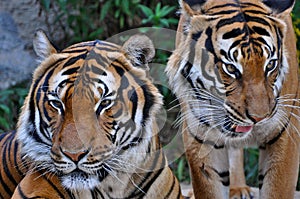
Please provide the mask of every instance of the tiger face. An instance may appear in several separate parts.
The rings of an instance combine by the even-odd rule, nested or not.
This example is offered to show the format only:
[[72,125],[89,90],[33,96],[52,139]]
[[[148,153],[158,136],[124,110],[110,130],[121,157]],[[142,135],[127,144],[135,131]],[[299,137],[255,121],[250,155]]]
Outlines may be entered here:
[[[92,190],[106,180],[111,180],[111,176],[118,178],[117,172],[127,163],[137,164],[144,161],[152,136],[154,117],[162,103],[162,97],[147,76],[147,63],[154,55],[153,43],[145,36],[139,35],[131,37],[122,47],[108,42],[100,41],[83,42],[69,47],[59,52],[52,46],[44,33],[38,31],[34,44],[35,50],[43,61],[35,72],[31,88],[22,111],[17,134],[18,138],[22,144],[22,153],[24,157],[28,157],[32,160],[34,168],[41,169],[54,173],[60,177],[63,186],[72,190]],[[131,172],[135,171],[134,165]]]
[[[259,140],[263,142],[275,136],[273,132],[278,132],[288,121],[287,116],[286,103],[291,104],[295,96],[282,95],[283,83],[288,70],[288,56],[285,41],[286,28],[284,20],[288,16],[294,2],[290,1],[274,9],[267,3],[260,1],[249,1],[245,0],[237,1],[211,1],[182,1],[182,13],[185,19],[183,27],[184,31],[178,46],[171,57],[166,70],[170,83],[174,87],[174,91],[181,100],[184,112],[183,117],[187,120],[192,132],[197,132],[199,127],[204,128],[223,143],[227,140],[249,140],[254,141]],[[208,134],[202,135],[201,140],[210,139]],[[213,129],[218,129],[218,133],[212,133]]]

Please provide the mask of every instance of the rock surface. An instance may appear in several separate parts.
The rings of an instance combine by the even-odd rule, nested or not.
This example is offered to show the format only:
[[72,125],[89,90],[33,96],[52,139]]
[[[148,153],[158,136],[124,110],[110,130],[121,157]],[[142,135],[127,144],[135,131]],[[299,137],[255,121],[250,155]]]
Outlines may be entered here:
[[42,29],[46,31],[48,35],[56,41],[60,41],[65,36],[58,24],[52,25],[57,16],[54,8],[46,13],[41,7],[39,1],[33,0],[1,0],[0,3],[0,90],[7,88],[25,80],[30,79],[33,71],[37,65],[35,61],[36,57],[32,49],[32,41],[34,34],[37,29]]

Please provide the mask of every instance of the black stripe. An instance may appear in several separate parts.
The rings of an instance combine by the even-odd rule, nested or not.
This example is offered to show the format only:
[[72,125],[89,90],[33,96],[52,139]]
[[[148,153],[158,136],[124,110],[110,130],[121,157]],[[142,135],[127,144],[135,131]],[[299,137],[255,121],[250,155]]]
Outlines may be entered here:
[[223,34],[222,38],[224,39],[228,39],[237,37],[245,33],[245,29],[241,30],[243,29],[237,28],[232,29],[231,31],[227,32],[224,34]]
[[265,144],[271,145],[275,143],[281,136],[288,126],[290,121],[290,118],[287,119],[289,119],[287,123],[285,125],[281,130],[277,136],[276,136],[272,139]]
[[226,26],[227,25],[232,25],[233,23],[240,22],[246,22],[245,18],[244,17],[244,13],[238,13],[238,14],[230,18],[224,18],[220,20],[219,21],[216,26],[217,31],[218,30],[222,27]]
[[202,140],[196,136],[194,136],[194,135],[190,133],[198,143],[203,144],[211,145],[212,146],[216,149],[222,149],[226,146],[222,145],[218,145],[213,142],[214,141],[204,140],[206,141]]
[[125,70],[119,66],[114,63],[111,63],[111,64],[115,69],[117,73],[118,73],[120,77],[124,77],[123,76],[125,72]]
[[[197,94],[197,86],[195,86],[193,81],[190,76],[191,70],[193,66],[192,63],[188,62],[187,62],[181,71],[182,76],[187,80],[190,85],[195,91]],[[199,89],[205,89],[204,84],[200,78],[197,78],[196,81],[197,84],[200,85],[201,88]]]
[[229,171],[226,171],[222,172],[217,172],[220,178],[222,178],[221,183],[225,186],[229,186],[230,184],[230,176],[229,178],[230,174]]
[[78,69],[81,67],[77,66],[79,67],[71,67],[70,69],[66,70],[61,74],[63,75],[70,75],[78,72]]
[[[52,69],[48,71],[45,77],[41,87],[40,86],[36,92],[35,90],[36,94],[35,101],[36,102],[36,106],[38,110],[38,112],[41,113],[41,112],[39,108],[38,103],[39,102],[42,95],[43,93],[44,98],[42,100],[44,105],[48,99],[48,98],[44,96],[46,95],[49,88],[49,80],[53,75],[55,68],[52,68]],[[51,119],[44,107],[44,115],[47,119],[49,122]],[[41,115],[41,114],[40,115],[40,121],[42,121]]]
[[138,97],[136,92],[133,87],[130,91],[128,91],[127,95],[128,99],[132,102],[132,112],[131,117],[134,122],[135,120],[136,113],[138,102]]
[[193,41],[197,42],[201,35],[202,35],[202,31],[198,31],[200,32],[194,33],[193,32],[192,37]]
[[216,6],[214,6],[208,9],[207,11],[209,11],[214,12],[211,10],[215,9],[224,8],[224,10],[226,10],[230,8],[230,7],[235,8],[240,8],[240,5],[231,3],[229,3],[225,4]]
[[74,51],[75,47],[73,50],[73,48],[69,48],[62,51],[62,53],[78,53],[87,52],[87,48],[80,48],[80,46],[78,47],[76,47],[76,51],[75,49]]
[[[158,160],[162,156],[161,152],[159,153],[155,153],[154,156],[155,156],[151,166],[149,169],[152,172],[149,172],[143,177],[141,182],[136,186],[139,187],[143,190],[143,192],[138,189],[136,189],[130,194],[129,195],[126,199],[130,199],[135,197],[139,195],[142,195],[142,198],[151,186],[155,180],[161,173],[164,168],[158,170],[154,176],[152,176],[154,172],[155,168],[157,168]],[[151,179],[145,186],[143,185],[145,184],[147,180],[148,180]],[[165,162],[165,160],[163,160],[163,165]]]
[[200,5],[206,2],[206,0],[184,0],[184,2],[188,4],[188,5],[192,7],[192,6],[196,5]]
[[243,13],[243,15],[245,18],[246,22],[256,22],[266,26],[270,28],[270,24],[263,18],[261,17],[251,16],[245,13]]
[[92,72],[98,75],[107,76],[107,73],[103,70],[96,66],[92,65],[91,68]]
[[[22,198],[27,199],[26,195],[24,194],[20,187],[17,187],[18,192],[21,197]],[[11,193],[11,195],[12,195],[12,194]]]
[[97,189],[94,190],[98,197],[100,195],[101,198],[104,199],[104,196],[99,189],[95,188]]
[[143,190],[146,194],[152,185],[153,185],[154,181],[156,181],[161,174],[162,172],[165,168],[164,167],[160,169],[155,172],[152,172],[152,174],[155,173],[155,175],[153,176],[151,176],[151,180],[144,186],[142,190]]
[[[240,117],[242,118],[244,117],[240,114],[242,113],[237,112],[239,111],[235,109],[236,108],[230,105],[232,104],[226,103],[226,105],[230,107],[234,112],[235,113]],[[227,111],[227,112],[230,116],[236,120],[241,121],[239,122],[243,122],[243,121],[231,113],[232,112]]]
[[[14,185],[16,187],[18,183],[16,183],[16,182],[12,176],[8,168],[11,167],[12,167],[12,165],[8,165],[7,160],[7,156],[8,158],[10,154],[9,153],[7,146],[11,144],[12,136],[9,134],[7,134],[8,138],[5,141],[4,146],[1,151],[3,156],[2,159],[2,168],[4,171],[4,175],[6,175],[6,177],[10,179],[10,180]],[[2,176],[1,174],[0,179],[0,183],[3,187],[7,194],[12,195],[14,190],[11,190],[9,186],[8,188],[7,182],[5,182]]]
[[13,166],[9,163],[13,163],[14,162],[10,160],[10,158],[11,146],[13,142],[12,143],[13,139],[12,140],[13,136],[14,135],[10,135],[6,143],[5,144],[3,156],[3,162],[4,168],[3,168],[7,176],[14,185],[17,186],[18,182],[16,182],[16,181],[11,174],[10,170],[8,169]]
[[78,51],[79,48],[79,51],[81,47],[82,48],[86,50],[86,47],[91,47],[96,45],[97,44],[102,44],[103,42],[99,40],[93,40],[95,41],[91,41],[83,42],[73,45],[62,51],[63,52],[68,52],[72,53]]
[[254,32],[252,33],[257,33],[261,35],[267,36],[271,36],[270,35],[266,29],[264,28],[259,27],[257,26],[253,26],[252,28]]
[[207,36],[207,38],[205,42],[205,48],[215,56],[213,57],[217,57],[215,53],[214,48],[212,41],[212,28],[208,27],[205,32],[205,33]]
[[[13,151],[14,155],[15,153],[14,157],[15,168],[21,177],[22,176],[24,175],[19,166],[21,166],[17,164],[18,160],[17,161],[17,156],[16,154],[21,152],[18,151],[19,146],[18,148],[19,144],[18,142],[15,138],[14,143],[15,141],[14,148],[14,153]],[[23,165],[23,161],[21,167],[26,167],[26,169],[28,165],[26,164]]]
[[43,175],[41,176],[45,179],[44,180],[48,182],[49,184],[56,192],[61,198],[64,198],[64,194],[59,190],[55,184],[53,184],[53,182],[49,179],[47,179],[47,177]]
[[[223,10],[219,12],[213,12],[212,14],[210,13],[207,14],[211,16],[222,15],[226,15],[231,14],[235,12],[237,12],[237,10],[235,9],[231,9],[233,10]],[[212,20],[215,20],[213,17]]]
[[176,181],[174,174],[173,177],[172,182],[173,180],[171,187],[170,187],[168,192],[164,198],[167,199],[168,199],[173,191],[174,187],[175,187]]
[[81,54],[75,57],[71,57],[65,64],[64,62],[63,68],[67,67],[68,66],[72,65],[77,62],[77,61],[81,59],[85,59],[87,55],[86,53],[82,54]]
[[[119,129],[122,129],[123,127],[124,131],[122,136],[119,140],[121,146],[122,145],[128,141],[131,137],[131,134],[126,133],[129,131],[132,132],[136,129],[136,126],[132,124],[134,124],[135,123],[128,121],[130,122],[128,122],[124,124],[119,124]],[[130,129],[133,128],[135,129]],[[119,133],[118,131],[117,133]]]
[[[95,59],[98,65],[102,66],[103,67],[109,66],[112,61],[107,59],[108,58],[104,57],[100,54],[96,52],[94,51],[96,50],[94,50],[90,52],[87,58],[87,60],[90,60]],[[100,74],[102,75],[100,71],[99,73],[96,74]]]
[[263,181],[265,177],[263,174],[261,174],[258,176],[259,184],[259,189],[261,189],[263,185]]
[[[255,7],[260,9],[264,9],[262,7],[256,4],[252,3],[241,3],[242,7],[245,7],[243,8],[248,7]],[[265,12],[264,14],[266,14]],[[254,11],[255,11],[255,10],[254,9]]]
[[136,146],[140,144],[143,139],[141,138],[143,137],[134,137],[129,144],[122,147],[121,149],[124,151],[125,151],[130,148]]
[[153,105],[155,102],[155,97],[151,91],[148,87],[148,85],[144,84],[142,85],[141,86],[141,87],[143,91],[145,101],[143,109],[143,118],[142,125],[145,126],[145,122],[147,121],[150,116],[150,110]]

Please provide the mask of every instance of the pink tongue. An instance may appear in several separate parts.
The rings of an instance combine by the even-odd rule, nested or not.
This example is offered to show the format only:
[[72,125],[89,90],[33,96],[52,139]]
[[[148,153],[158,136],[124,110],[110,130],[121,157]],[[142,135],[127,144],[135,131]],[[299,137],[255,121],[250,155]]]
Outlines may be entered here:
[[237,126],[235,131],[239,133],[244,133],[249,132],[252,128],[252,126]]

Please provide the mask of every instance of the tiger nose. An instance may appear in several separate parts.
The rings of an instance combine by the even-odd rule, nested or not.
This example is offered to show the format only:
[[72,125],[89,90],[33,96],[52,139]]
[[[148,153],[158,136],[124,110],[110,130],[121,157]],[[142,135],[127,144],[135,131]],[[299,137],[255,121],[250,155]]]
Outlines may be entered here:
[[61,150],[63,154],[74,162],[78,162],[79,161],[88,154],[88,150],[85,150],[77,152],[70,152],[65,150]]

